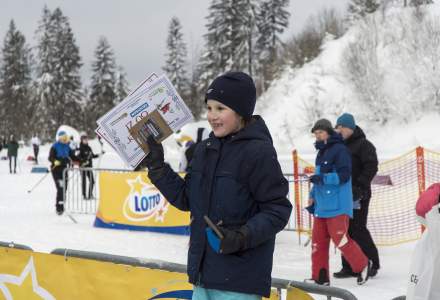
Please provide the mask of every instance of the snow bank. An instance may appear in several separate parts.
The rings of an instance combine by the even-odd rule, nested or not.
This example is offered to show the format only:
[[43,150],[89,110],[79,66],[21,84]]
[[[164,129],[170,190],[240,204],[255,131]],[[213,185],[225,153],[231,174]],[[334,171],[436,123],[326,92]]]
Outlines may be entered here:
[[[355,25],[342,37],[336,40],[327,39],[319,56],[298,70],[287,66],[281,76],[259,100],[257,104],[257,112],[264,117],[274,137],[276,147],[281,157],[288,157],[294,147],[304,155],[314,157],[313,138],[310,132],[313,122],[324,116],[334,122],[342,112],[349,112],[354,114],[358,124],[375,144],[381,159],[399,155],[420,145],[440,152],[440,144],[437,131],[440,125],[440,71],[438,65],[440,58],[440,39],[436,38],[436,32],[440,31],[440,4],[428,5],[426,10],[417,12],[412,8],[391,8],[384,12],[379,11],[367,21]],[[358,56],[366,73],[354,80],[348,66],[350,51],[359,51]],[[356,86],[356,83],[370,82],[371,86]],[[365,52],[359,50],[361,46],[365,48]]]

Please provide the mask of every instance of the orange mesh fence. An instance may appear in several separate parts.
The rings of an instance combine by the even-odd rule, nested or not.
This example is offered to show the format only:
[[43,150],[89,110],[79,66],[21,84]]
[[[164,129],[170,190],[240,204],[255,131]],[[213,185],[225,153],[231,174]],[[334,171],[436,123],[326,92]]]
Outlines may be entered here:
[[[415,204],[420,194],[433,183],[440,182],[440,154],[420,147],[415,150],[396,158],[379,164],[379,170],[372,184],[372,196],[369,208],[368,227],[377,245],[394,245],[418,239],[421,235],[421,227],[415,216]],[[309,182],[303,176],[313,174],[313,165],[299,158],[295,150],[293,154],[294,168],[294,178],[291,184],[291,198],[295,208],[292,218],[288,228],[299,232],[300,234],[304,232],[310,233],[312,225],[310,216],[304,209],[307,205],[310,188]]]

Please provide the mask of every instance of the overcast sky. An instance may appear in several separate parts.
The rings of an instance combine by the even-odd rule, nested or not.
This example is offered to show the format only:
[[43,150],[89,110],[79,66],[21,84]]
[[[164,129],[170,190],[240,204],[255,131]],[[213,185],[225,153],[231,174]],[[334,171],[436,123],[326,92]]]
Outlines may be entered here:
[[[148,74],[152,72],[162,73],[161,68],[163,66],[168,26],[172,16],[177,16],[182,24],[189,52],[202,48],[205,29],[207,10],[211,0],[69,0],[0,0],[0,39],[2,47],[4,38],[10,19],[14,19],[19,30],[24,33],[29,44],[35,47],[35,30],[41,17],[42,9],[45,4],[52,10],[57,7],[61,8],[64,14],[68,16],[76,38],[84,64],[82,69],[83,83],[89,83],[91,61],[93,60],[93,52],[100,36],[105,36],[109,41],[115,52],[117,64],[123,66],[127,74],[131,87],[140,81]],[[283,38],[287,39],[295,32],[299,31],[309,16],[314,14],[322,8],[331,6],[343,10],[349,0],[290,0],[289,10],[291,14],[289,27]]]

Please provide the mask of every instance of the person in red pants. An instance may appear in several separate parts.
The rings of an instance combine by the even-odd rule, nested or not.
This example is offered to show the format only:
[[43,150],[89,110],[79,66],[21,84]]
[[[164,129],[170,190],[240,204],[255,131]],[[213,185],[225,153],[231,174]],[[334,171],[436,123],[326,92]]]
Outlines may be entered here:
[[351,157],[349,151],[344,144],[341,136],[334,131],[330,121],[323,119],[316,122],[312,130],[316,138],[315,148],[319,151],[316,158],[315,174],[309,178],[313,184],[307,209],[314,215],[314,221],[312,233],[312,279],[316,284],[329,285],[329,253],[330,239],[336,245],[352,268],[353,272],[357,273],[357,282],[360,286],[368,280],[371,263],[354,240],[348,235],[349,219],[353,217],[353,207],[351,177]]

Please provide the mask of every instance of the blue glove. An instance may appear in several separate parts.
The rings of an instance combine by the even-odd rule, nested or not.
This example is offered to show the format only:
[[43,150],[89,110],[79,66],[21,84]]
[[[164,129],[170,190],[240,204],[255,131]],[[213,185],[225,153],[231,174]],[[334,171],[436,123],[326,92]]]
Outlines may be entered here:
[[359,200],[357,200],[353,202],[353,209],[357,210],[361,209],[361,201]]
[[226,254],[230,254],[238,252],[246,249],[246,238],[248,234],[247,226],[243,226],[237,230],[232,230],[224,228],[219,229],[225,237],[222,239],[217,236],[217,235],[210,227],[206,228],[206,232],[209,244],[213,250],[217,253]]
[[208,227],[205,229],[206,231],[208,242],[211,247],[216,253],[220,253],[220,249],[221,241],[219,237],[216,234],[211,228]]
[[322,175],[312,175],[310,178],[310,182],[312,182],[314,184],[319,185],[323,185],[324,182],[323,177]]

